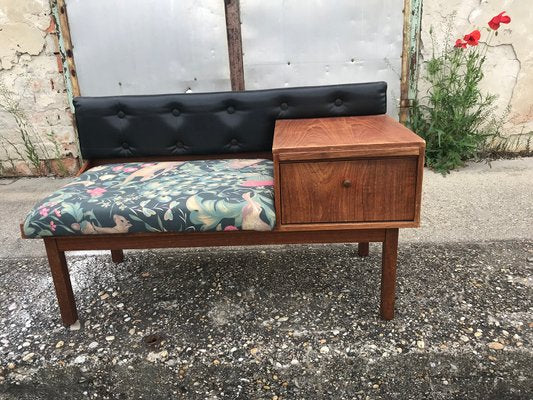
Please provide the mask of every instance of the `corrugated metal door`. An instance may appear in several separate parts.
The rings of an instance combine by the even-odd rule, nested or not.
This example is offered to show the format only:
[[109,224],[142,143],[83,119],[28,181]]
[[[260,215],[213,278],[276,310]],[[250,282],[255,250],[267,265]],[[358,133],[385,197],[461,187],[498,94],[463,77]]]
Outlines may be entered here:
[[67,9],[81,94],[87,96],[130,94],[148,94],[192,91],[213,91],[230,90],[227,38],[223,0],[66,0]]
[[315,0],[272,0],[266,1],[240,0],[241,11],[244,72],[246,89],[329,84],[385,80],[389,83],[389,114],[396,116],[399,102],[400,90],[403,14],[403,0],[341,0],[337,1]]
[[[105,95],[211,91],[230,90],[230,80],[224,0],[66,0],[78,77],[82,95]],[[340,0],[335,2],[322,0],[240,0],[245,85],[247,90],[278,87],[316,85],[384,80],[389,83],[389,114],[396,116],[400,93],[403,10],[403,0]]]

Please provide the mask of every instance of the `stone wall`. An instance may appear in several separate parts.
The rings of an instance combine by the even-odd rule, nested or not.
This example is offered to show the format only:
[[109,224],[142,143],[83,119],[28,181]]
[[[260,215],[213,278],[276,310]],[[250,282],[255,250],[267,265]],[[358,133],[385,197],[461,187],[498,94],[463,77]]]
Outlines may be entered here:
[[[456,38],[460,38],[475,29],[486,27],[489,19],[505,10],[512,20],[510,24],[501,26],[487,51],[487,59],[484,80],[482,86],[485,91],[497,95],[497,113],[502,114],[508,107],[510,111],[502,134],[509,137],[510,151],[525,150],[533,132],[533,37],[531,25],[533,18],[533,11],[530,1],[514,0],[424,0],[423,7],[421,41],[422,58],[427,59],[431,56],[432,42],[430,35],[430,27],[433,30],[436,50],[440,50],[446,41],[453,44]],[[423,92],[428,88],[420,81],[419,91]],[[487,37],[487,31],[482,31],[482,40]],[[446,33],[449,26],[450,32]]]
[[[76,169],[77,163],[75,159],[77,152],[71,115],[63,77],[61,61],[57,54],[56,29],[52,18],[48,0],[0,0],[0,175],[10,175],[17,174],[32,175],[49,172],[51,168],[55,174],[71,173]],[[62,158],[62,162],[37,168],[35,164],[38,160]],[[28,152],[35,148],[36,156],[28,157]],[[33,163],[27,158],[33,158]]]

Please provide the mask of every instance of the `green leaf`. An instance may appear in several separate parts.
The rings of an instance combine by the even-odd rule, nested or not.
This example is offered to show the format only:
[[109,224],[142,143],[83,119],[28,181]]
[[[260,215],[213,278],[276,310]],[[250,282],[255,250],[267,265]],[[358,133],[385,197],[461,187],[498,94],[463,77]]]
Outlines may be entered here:
[[158,223],[161,230],[161,231],[165,231],[165,228],[164,228],[161,220],[158,214],[157,219]]
[[81,207],[81,203],[63,203],[61,207],[61,210],[63,214],[68,214],[72,216],[77,222],[81,222],[83,218],[84,213]]
[[86,211],[82,214],[86,217],[90,217],[88,218],[92,219],[96,220],[96,218],[93,210],[88,210],[90,211]]
[[143,207],[141,211],[146,217],[150,217],[157,214],[156,213],[156,212],[151,209]]
[[164,214],[164,220],[167,221],[172,221],[173,219],[173,214],[171,209],[168,209]]
[[143,222],[144,224],[144,221],[135,215],[133,214],[129,214],[129,217],[133,220],[139,222]]
[[153,227],[147,223],[145,223],[145,227],[148,231],[153,232],[161,232],[161,231]]

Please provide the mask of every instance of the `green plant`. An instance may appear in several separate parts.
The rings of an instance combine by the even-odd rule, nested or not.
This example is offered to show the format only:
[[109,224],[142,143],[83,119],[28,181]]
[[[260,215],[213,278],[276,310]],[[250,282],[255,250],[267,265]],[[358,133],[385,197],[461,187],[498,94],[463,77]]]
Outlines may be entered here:
[[[16,169],[14,161],[9,155],[8,148],[12,148],[19,159],[25,161],[38,175],[45,175],[53,171],[52,158],[47,150],[45,143],[41,137],[28,126],[26,115],[12,92],[0,81],[0,107],[13,116],[18,128],[22,144],[21,148],[15,143],[5,137],[0,138],[0,144],[6,155],[7,159],[11,168],[2,167],[4,171],[16,175]],[[56,159],[55,164],[61,176],[67,176],[69,173],[63,161],[59,145],[53,131],[46,135],[49,141],[54,145],[55,155]]]
[[[9,175],[15,175],[16,168],[14,162],[14,161],[9,155],[9,153],[6,147],[5,148],[5,143],[1,143],[2,151],[3,149],[6,159],[6,161],[2,162],[0,172],[0,176]],[[8,164],[9,162],[9,167],[6,167],[5,164]]]
[[[465,161],[476,157],[494,137],[501,137],[501,130],[507,113],[500,117],[496,117],[494,107],[496,96],[482,93],[480,86],[483,76],[486,48],[482,49],[478,46],[481,35],[480,30],[475,30],[462,39],[458,39],[453,48],[447,44],[441,54],[433,54],[427,63],[423,79],[427,82],[429,88],[426,96],[415,99],[410,110],[408,126],[426,140],[426,165],[440,172],[444,173],[463,165]],[[510,23],[510,18],[501,13],[489,22],[489,42],[501,23]]]
[[[2,138],[5,142],[14,149],[16,153],[22,160],[27,159],[37,173],[43,175],[46,173],[46,169],[43,165],[37,151],[37,149],[30,135],[30,130],[27,124],[25,115],[17,100],[15,100],[12,93],[7,89],[3,83],[0,83],[0,107],[2,108],[13,116],[18,127],[24,148],[25,157],[22,155],[17,146],[6,138]],[[46,153],[44,146],[42,147]]]
[[49,140],[54,146],[55,155],[58,171],[59,169],[60,176],[68,176],[68,171],[61,157],[62,156],[59,144],[53,131],[51,131],[48,135]]

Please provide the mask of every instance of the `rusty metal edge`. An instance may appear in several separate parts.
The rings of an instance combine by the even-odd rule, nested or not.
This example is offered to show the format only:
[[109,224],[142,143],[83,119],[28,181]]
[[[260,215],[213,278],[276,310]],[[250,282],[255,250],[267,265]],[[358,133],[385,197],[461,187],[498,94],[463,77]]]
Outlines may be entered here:
[[56,34],[58,39],[59,51],[63,65],[63,74],[71,115],[71,122],[73,127],[76,146],[78,154],[78,168],[81,168],[83,162],[81,152],[75,117],[75,112],[73,104],[73,98],[81,94],[76,71],[73,48],[71,38],[66,5],[65,0],[50,0],[51,13],[55,21],[56,27]]
[[233,91],[240,91],[245,90],[242,42],[240,14],[240,4],[239,0],[224,0],[225,8],[226,28],[228,49],[228,53],[231,87]]
[[403,19],[404,17],[403,28],[403,37],[401,67],[400,100],[400,113],[399,118],[401,123],[406,123],[408,118],[409,111],[412,101],[416,96],[418,75],[418,67],[420,40],[421,17],[422,11],[422,0],[404,0]]

